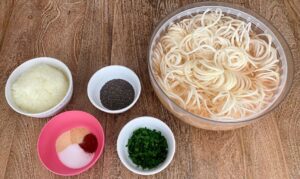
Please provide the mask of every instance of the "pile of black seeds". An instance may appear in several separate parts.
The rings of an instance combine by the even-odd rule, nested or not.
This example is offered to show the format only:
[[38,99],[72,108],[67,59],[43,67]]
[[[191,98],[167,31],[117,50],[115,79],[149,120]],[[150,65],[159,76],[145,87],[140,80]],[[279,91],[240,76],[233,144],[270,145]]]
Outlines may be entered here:
[[124,80],[120,79],[115,79],[110,81],[109,81],[104,85],[100,91],[100,99],[103,106],[110,110],[117,110],[122,109],[128,106],[133,102],[135,94],[134,90],[131,84],[128,82]]

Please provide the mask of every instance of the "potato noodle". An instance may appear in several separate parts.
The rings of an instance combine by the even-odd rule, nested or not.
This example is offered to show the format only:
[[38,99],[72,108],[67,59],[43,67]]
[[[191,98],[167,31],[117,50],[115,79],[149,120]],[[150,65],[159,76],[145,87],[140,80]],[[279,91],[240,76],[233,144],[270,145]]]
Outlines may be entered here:
[[251,24],[224,14],[218,9],[214,11],[208,10],[201,14],[197,14],[170,25],[159,39],[154,47],[152,57],[152,67],[156,79],[166,94],[176,103],[188,111],[202,117],[217,119],[238,119],[258,112],[264,109],[271,101],[280,83],[280,65],[276,49],[272,45],[272,36],[263,33],[259,34],[252,29]]

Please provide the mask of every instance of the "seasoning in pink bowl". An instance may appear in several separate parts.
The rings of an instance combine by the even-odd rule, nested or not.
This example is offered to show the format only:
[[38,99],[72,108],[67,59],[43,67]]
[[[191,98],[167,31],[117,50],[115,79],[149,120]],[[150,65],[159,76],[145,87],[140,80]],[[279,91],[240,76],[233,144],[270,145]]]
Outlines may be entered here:
[[98,119],[88,113],[81,111],[66,111],[55,116],[49,121],[45,125],[42,129],[37,144],[37,150],[39,158],[44,167],[56,174],[64,176],[70,176],[77,175],[91,168],[97,161],[103,152],[105,143],[105,138],[103,129]]
[[89,131],[88,129],[81,127],[77,127],[67,131],[60,135],[56,141],[56,151],[58,155],[59,160],[66,166],[70,168],[75,168],[73,169],[81,168],[85,166],[89,163],[91,162],[94,157],[95,152],[98,146],[98,144],[96,136]]

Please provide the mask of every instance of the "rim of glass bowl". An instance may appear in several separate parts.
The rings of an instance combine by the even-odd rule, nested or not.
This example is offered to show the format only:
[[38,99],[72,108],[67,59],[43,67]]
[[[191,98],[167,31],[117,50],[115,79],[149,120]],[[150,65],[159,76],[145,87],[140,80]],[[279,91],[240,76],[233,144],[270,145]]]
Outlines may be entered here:
[[[149,75],[153,77],[155,83],[158,87],[158,89],[162,92],[163,96],[167,98],[171,103],[173,105],[179,108],[195,118],[204,120],[208,122],[222,123],[227,124],[247,123],[253,121],[262,117],[274,110],[285,98],[289,92],[291,88],[293,79],[293,70],[294,72],[293,58],[289,47],[285,39],[282,35],[272,24],[262,17],[254,12],[241,6],[220,2],[199,2],[197,3],[193,3],[182,7],[172,12],[162,19],[156,27],[153,32],[149,43],[147,56],[148,66]],[[161,87],[158,83],[153,73],[153,70],[151,64],[150,54],[152,49],[151,48],[156,35],[163,25],[169,20],[178,14],[185,11],[202,6],[207,6],[207,8],[212,7],[217,8],[215,7],[220,7],[238,10],[246,14],[255,18],[271,30],[272,33],[274,34],[283,50],[286,58],[286,76],[287,80],[286,80],[281,92],[280,92],[278,97],[272,101],[272,104],[261,111],[255,117],[255,114],[247,116],[246,119],[242,118],[230,120],[227,119],[225,120],[207,118],[199,116],[186,110],[177,104],[170,98],[168,96]]]

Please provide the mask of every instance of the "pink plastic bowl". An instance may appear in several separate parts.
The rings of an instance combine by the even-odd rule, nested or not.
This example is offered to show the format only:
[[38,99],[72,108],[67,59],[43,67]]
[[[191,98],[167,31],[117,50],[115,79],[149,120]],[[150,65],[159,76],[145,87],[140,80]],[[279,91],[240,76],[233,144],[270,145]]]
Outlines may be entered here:
[[[58,114],[54,117],[45,125],[41,131],[38,141],[37,146],[38,155],[40,160],[45,167],[52,172],[59,175],[66,176],[70,176],[79,174],[87,170],[94,165],[101,155],[104,149],[105,139],[103,129],[101,125],[95,117],[85,112],[79,111],[69,111]],[[95,153],[95,156],[91,162],[86,166],[82,168],[78,169],[72,169],[67,167],[62,164],[58,158],[55,147],[56,140],[62,133],[76,127],[84,127],[88,129],[92,133],[95,135],[98,141],[98,148]]]

